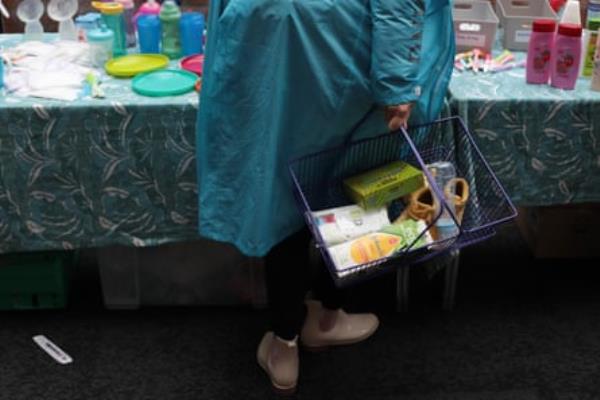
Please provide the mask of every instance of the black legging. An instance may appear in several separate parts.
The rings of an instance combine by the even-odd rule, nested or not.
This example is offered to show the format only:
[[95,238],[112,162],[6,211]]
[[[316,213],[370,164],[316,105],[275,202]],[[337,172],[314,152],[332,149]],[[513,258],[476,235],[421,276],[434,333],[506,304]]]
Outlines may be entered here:
[[306,316],[306,308],[304,302],[307,293],[310,289],[327,309],[335,310],[341,308],[344,298],[344,292],[336,288],[320,257],[318,266],[310,266],[309,248],[310,236],[308,229],[304,229],[284,240],[273,248],[266,257],[266,280],[273,331],[276,335],[285,340],[293,340],[300,332]]

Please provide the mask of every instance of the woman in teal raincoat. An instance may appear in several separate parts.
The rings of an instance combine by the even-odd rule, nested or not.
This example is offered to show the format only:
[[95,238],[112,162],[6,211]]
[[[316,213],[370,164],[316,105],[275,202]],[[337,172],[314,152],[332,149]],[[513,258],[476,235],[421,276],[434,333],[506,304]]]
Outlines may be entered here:
[[[265,335],[258,349],[258,360],[278,390],[294,391],[298,376],[297,337],[309,348],[360,342],[376,330],[379,321],[373,314],[349,315],[341,310],[340,296],[325,272],[313,280],[308,277],[308,235],[296,207],[287,168],[288,160],[343,144],[350,130],[376,105],[381,109],[361,123],[355,138],[375,136],[388,129],[396,130],[411,117],[411,123],[432,121],[439,115],[453,66],[454,47],[450,0],[211,0],[208,26],[208,38],[198,124],[197,153],[199,188],[200,232],[202,236],[233,244],[247,256],[266,257],[267,284],[273,317],[272,330]],[[313,289],[322,302],[303,302],[308,289]]]

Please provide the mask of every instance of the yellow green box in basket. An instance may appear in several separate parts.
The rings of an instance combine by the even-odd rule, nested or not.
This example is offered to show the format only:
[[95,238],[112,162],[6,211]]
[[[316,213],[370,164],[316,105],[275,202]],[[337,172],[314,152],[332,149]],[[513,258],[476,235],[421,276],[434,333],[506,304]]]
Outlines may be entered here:
[[422,171],[403,161],[396,161],[347,179],[343,182],[350,198],[357,204],[366,209],[381,207],[386,205],[392,201],[398,199],[415,191],[422,187],[424,183]]

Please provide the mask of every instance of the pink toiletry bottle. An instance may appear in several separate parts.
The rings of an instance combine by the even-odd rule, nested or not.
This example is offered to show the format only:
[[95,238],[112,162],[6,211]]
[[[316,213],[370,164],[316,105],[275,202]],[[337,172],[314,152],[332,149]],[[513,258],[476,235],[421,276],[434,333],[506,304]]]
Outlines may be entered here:
[[552,49],[555,38],[556,22],[550,19],[542,19],[533,21],[532,33],[530,38],[527,59],[527,66],[526,75],[527,83],[534,84],[547,84],[549,80],[551,71],[551,64]]
[[554,87],[567,90],[571,90],[575,87],[579,73],[582,47],[582,28],[579,24],[561,23],[558,28],[558,32],[556,36],[552,58],[552,62],[551,83]]

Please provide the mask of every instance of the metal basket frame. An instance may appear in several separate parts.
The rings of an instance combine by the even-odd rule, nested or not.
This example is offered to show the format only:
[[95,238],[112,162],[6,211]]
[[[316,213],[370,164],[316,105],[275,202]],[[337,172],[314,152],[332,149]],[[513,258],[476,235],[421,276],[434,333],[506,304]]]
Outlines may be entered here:
[[[360,282],[397,269],[430,259],[452,249],[459,249],[489,238],[495,234],[495,227],[514,219],[517,214],[516,208],[476,144],[474,139],[460,117],[449,117],[434,122],[373,137],[354,141],[290,161],[289,169],[298,205],[313,236],[317,247],[336,285],[341,287]],[[434,219],[421,234],[408,246],[392,256],[341,271],[337,270],[311,214],[316,211],[351,204],[350,199],[343,195],[343,179],[395,160],[405,161],[422,170],[434,197],[440,206]],[[437,160],[454,162],[458,175],[466,179],[471,187],[471,192],[463,220],[459,222],[426,165]],[[458,227],[458,234],[451,238],[437,241],[425,247],[415,248],[416,244],[442,215],[445,208]],[[333,176],[322,175],[326,171]]]

